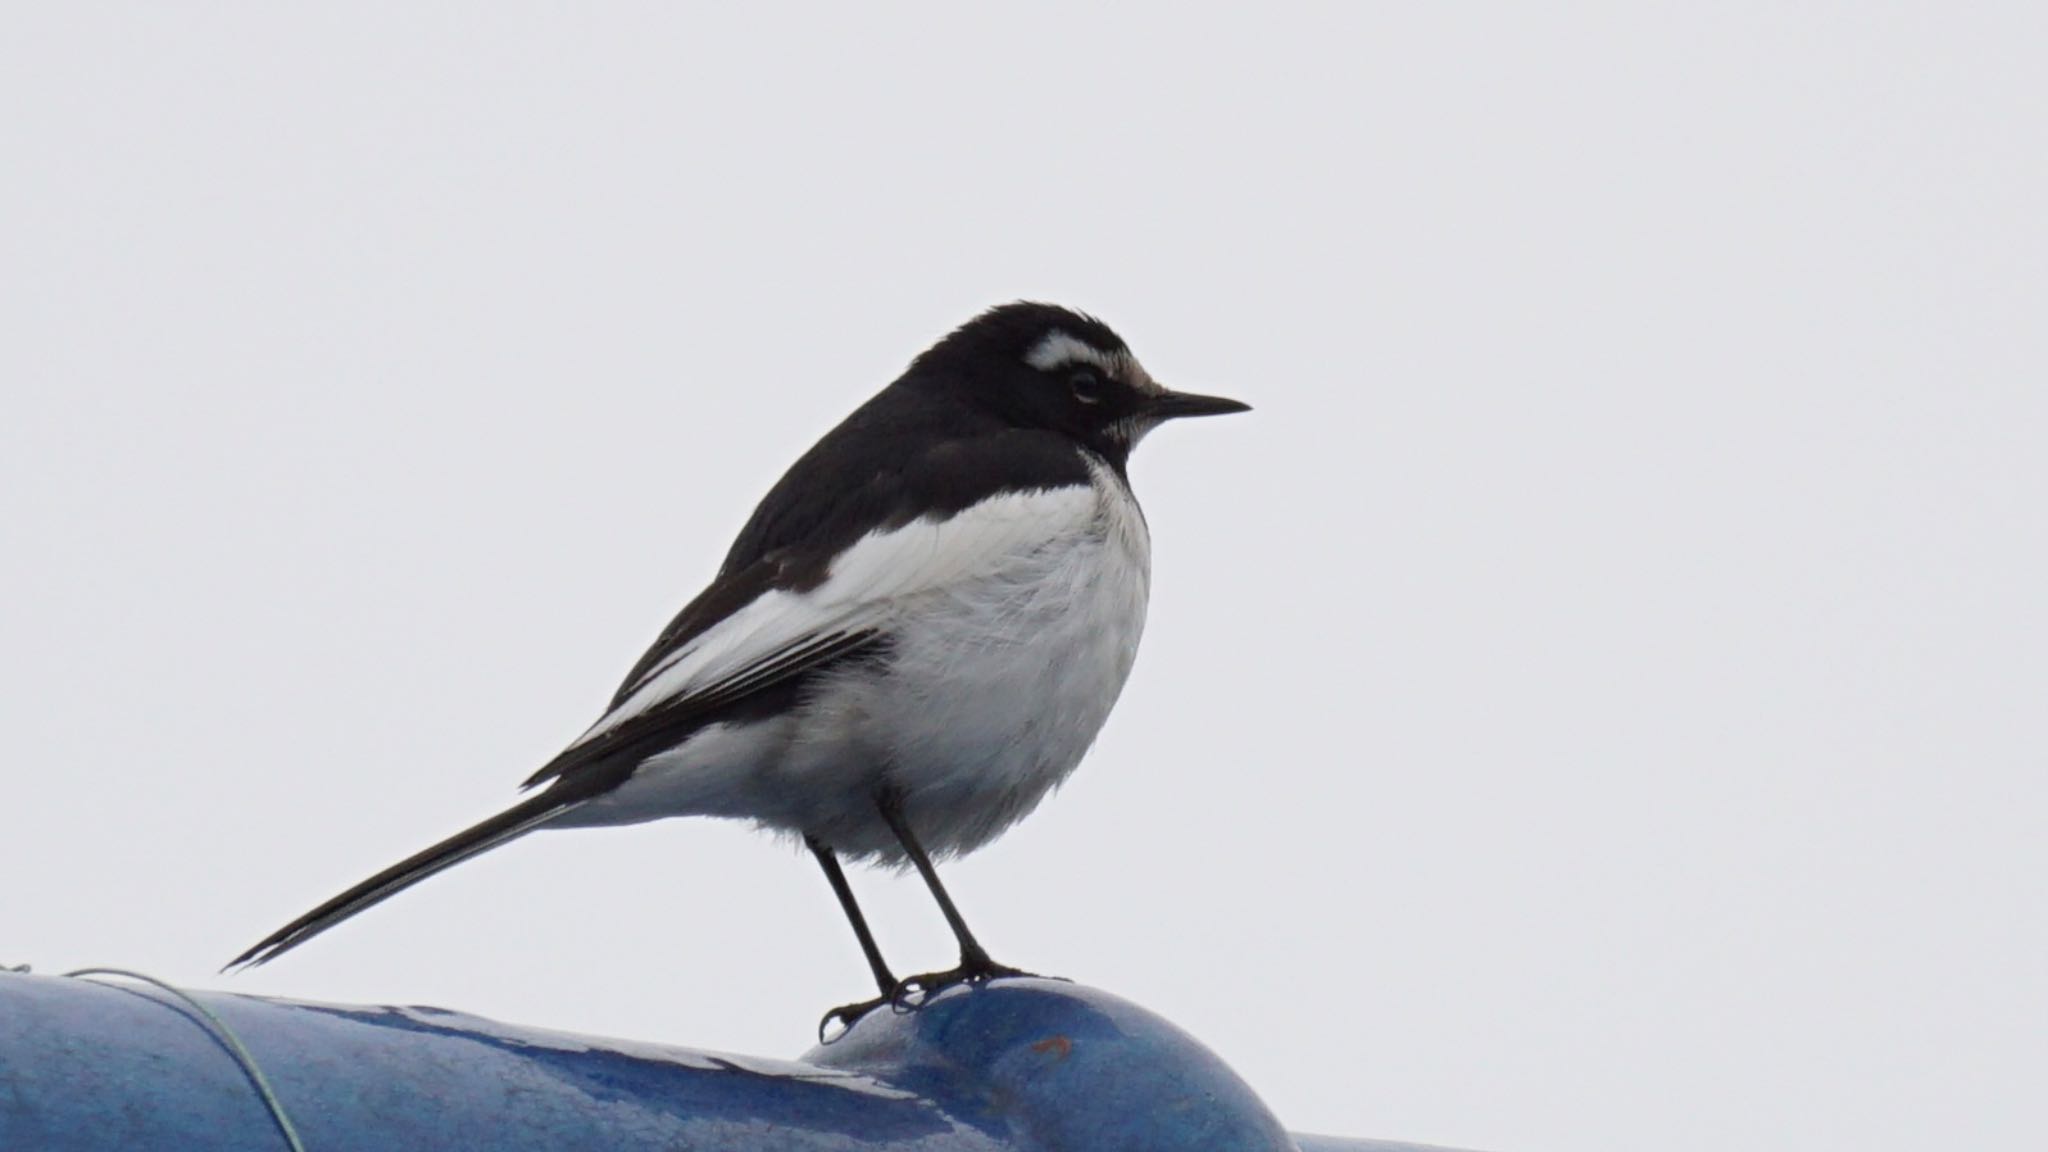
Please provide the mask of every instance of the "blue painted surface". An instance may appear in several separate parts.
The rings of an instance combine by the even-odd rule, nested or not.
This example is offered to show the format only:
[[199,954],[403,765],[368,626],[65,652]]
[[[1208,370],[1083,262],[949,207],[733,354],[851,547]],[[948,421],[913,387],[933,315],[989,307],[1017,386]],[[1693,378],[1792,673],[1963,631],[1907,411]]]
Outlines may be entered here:
[[[1419,1146],[1289,1135],[1250,1089],[1209,1050],[1166,1021],[1108,993],[1052,980],[1009,979],[947,990],[916,1009],[873,1011],[843,1037],[794,1061],[738,1057],[512,1026],[440,1009],[317,1005],[208,992],[194,994],[232,1027],[262,1066],[311,1152],[389,1152],[394,1149],[488,1149],[498,1152],[703,1148],[788,1150],[913,1149],[936,1152],[1024,1149],[1411,1152]],[[277,1152],[288,1146],[240,1066],[186,1008],[154,988],[0,973],[0,1150]]]

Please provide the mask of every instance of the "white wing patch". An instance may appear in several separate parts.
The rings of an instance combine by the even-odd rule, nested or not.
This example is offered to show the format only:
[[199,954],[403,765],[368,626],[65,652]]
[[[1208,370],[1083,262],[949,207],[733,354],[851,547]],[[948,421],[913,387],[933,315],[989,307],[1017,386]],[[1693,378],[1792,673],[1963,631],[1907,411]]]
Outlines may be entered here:
[[1089,484],[996,495],[945,519],[925,517],[893,529],[870,532],[834,560],[823,584],[804,592],[770,590],[674,652],[570,747],[580,747],[632,718],[667,703],[716,693],[785,653],[852,633],[889,625],[921,597],[972,586],[1055,541],[1088,530],[1097,512],[1097,491]]

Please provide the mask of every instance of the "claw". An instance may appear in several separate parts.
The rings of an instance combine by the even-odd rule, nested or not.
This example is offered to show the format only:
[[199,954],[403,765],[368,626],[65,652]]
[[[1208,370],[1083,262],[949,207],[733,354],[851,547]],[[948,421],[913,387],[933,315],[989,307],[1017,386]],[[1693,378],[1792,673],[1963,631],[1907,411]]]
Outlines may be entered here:
[[825,1013],[818,1024],[818,1040],[821,1045],[833,1043],[847,1034],[858,1020],[874,1009],[893,1002],[893,996],[889,998],[878,997],[859,1002],[838,1006]]

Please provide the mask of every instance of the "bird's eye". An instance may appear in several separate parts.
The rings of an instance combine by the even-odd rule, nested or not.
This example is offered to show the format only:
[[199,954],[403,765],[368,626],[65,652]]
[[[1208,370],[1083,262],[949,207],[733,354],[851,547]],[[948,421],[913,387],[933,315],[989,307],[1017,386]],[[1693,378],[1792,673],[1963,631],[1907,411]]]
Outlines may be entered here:
[[1074,371],[1069,375],[1068,382],[1075,399],[1085,404],[1094,404],[1102,399],[1103,383],[1100,373],[1090,368],[1082,368]]

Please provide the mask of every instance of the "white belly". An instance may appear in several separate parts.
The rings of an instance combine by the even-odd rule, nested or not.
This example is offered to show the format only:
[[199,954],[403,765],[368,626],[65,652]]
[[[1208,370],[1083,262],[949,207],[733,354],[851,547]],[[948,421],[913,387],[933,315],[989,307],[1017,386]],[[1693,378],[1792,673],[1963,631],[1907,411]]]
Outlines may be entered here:
[[1043,534],[1009,546],[970,577],[920,588],[890,605],[887,663],[825,677],[796,712],[771,721],[713,725],[671,751],[652,758],[621,788],[558,821],[561,825],[619,823],[695,814],[747,819],[776,830],[817,836],[845,856],[899,860],[901,850],[875,810],[875,795],[884,785],[896,789],[923,847],[936,856],[964,853],[986,843],[1028,812],[1076,767],[1102,727],[1133,665],[1144,621],[1149,588],[1149,536],[1141,513],[1123,480],[1098,463],[1090,499],[1048,499],[1047,506],[1072,510],[1072,519],[1046,518]]

